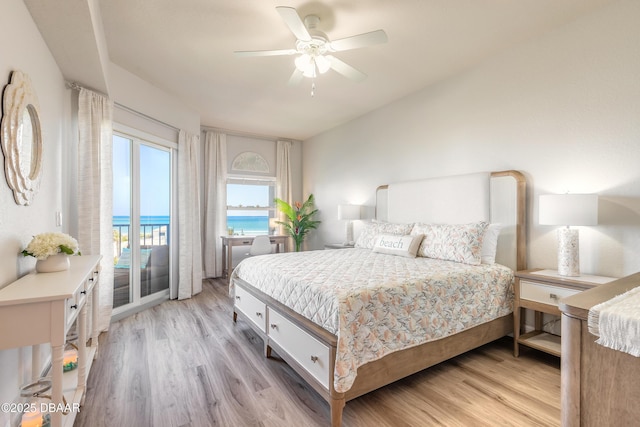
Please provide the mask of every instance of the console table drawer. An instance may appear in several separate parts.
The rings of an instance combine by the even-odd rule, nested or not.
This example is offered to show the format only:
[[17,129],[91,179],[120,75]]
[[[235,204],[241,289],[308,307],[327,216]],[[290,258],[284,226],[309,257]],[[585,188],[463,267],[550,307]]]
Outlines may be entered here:
[[72,298],[65,300],[66,309],[66,313],[65,317],[66,321],[66,331],[70,327],[77,318],[79,312],[84,301],[84,295],[80,295],[81,289],[78,289]]

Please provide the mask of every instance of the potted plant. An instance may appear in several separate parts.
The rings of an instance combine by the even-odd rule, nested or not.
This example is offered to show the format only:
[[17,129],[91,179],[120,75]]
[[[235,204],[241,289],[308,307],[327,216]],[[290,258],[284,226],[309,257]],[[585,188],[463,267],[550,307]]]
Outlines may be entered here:
[[37,258],[36,269],[39,272],[52,272],[65,270],[69,268],[69,264],[68,255],[80,255],[77,240],[67,234],[58,232],[51,232],[36,235],[22,252],[22,256],[31,256]]
[[313,215],[317,214],[317,209],[313,209],[314,199],[313,194],[310,194],[307,200],[303,203],[295,202],[293,206],[283,200],[276,198],[275,201],[277,207],[286,217],[286,221],[275,221],[284,227],[286,231],[294,240],[296,252],[300,251],[302,243],[306,234],[312,229],[316,229],[320,222],[312,219]]

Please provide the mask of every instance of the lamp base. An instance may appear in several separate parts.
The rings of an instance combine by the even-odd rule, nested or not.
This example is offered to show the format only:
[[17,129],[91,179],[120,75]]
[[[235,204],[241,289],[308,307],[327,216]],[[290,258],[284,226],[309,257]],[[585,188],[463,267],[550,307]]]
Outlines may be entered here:
[[558,230],[558,274],[564,276],[580,276],[579,247],[579,231],[576,229],[562,228]]
[[353,221],[349,220],[346,223],[346,241],[342,243],[346,246],[350,246],[354,244],[354,236],[353,225]]

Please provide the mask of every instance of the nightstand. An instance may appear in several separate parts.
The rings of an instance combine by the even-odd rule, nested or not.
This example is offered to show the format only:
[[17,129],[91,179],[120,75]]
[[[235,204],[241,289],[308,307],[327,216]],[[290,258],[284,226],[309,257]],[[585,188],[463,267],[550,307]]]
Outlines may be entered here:
[[343,249],[354,248],[354,245],[352,245],[341,243],[331,243],[329,244],[325,244],[324,247],[326,249]]
[[[559,316],[558,301],[562,298],[567,297],[617,279],[614,278],[590,275],[583,275],[574,277],[562,276],[554,270],[533,269],[515,272],[514,327],[514,356],[519,357],[519,345],[525,345],[557,356],[561,356],[561,342],[560,337],[542,331],[543,321],[543,313]],[[534,310],[535,320],[535,330],[521,335],[522,321],[522,308]]]

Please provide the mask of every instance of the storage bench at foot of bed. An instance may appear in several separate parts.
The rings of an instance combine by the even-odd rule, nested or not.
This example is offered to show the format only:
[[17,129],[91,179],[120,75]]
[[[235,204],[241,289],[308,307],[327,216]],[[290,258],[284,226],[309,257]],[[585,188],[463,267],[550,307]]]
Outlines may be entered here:
[[329,403],[331,412],[331,427],[341,427],[343,409],[346,402],[398,380],[502,337],[512,332],[513,318],[512,313],[448,337],[389,354],[380,359],[361,366],[352,388],[345,393],[337,393],[333,386],[333,375],[335,363],[337,337],[333,335],[283,305],[269,296],[246,285],[242,286],[242,281],[236,279],[236,295],[233,318],[235,323],[238,316],[246,320],[248,325],[264,340],[264,356],[271,357],[271,348]]

